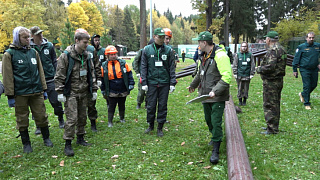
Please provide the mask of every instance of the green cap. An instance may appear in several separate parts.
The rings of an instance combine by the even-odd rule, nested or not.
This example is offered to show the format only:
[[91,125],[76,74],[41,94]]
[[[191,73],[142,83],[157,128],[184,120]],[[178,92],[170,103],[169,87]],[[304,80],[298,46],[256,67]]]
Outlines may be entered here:
[[192,38],[192,40],[197,41],[211,41],[213,38],[212,34],[210,32],[206,31],[202,32],[201,32],[197,38]]
[[161,28],[156,28],[154,31],[154,35],[164,36],[165,35],[165,31]]
[[270,31],[267,33],[268,34],[263,37],[267,37],[275,39],[278,39],[279,38],[279,34],[275,31]]

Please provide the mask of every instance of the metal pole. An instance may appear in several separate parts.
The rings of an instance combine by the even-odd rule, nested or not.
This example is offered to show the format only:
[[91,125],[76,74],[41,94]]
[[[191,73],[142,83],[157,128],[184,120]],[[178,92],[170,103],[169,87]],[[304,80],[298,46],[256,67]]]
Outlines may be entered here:
[[150,39],[152,39],[152,9],[153,11],[152,4],[152,0],[150,0]]

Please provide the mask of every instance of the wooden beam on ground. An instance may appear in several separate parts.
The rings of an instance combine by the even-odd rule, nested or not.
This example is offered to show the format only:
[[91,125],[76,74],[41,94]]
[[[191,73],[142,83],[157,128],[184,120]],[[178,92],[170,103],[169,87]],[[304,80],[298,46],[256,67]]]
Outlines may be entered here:
[[248,157],[244,141],[241,130],[236,113],[235,106],[232,99],[231,94],[228,102],[226,102],[225,115],[225,129],[227,148],[228,175],[228,180],[254,180]]

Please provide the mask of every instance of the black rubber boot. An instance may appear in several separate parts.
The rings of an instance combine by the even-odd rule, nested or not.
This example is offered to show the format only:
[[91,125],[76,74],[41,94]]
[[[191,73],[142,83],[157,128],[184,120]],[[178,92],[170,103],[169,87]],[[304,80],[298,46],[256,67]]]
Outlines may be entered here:
[[245,106],[246,104],[246,100],[248,99],[244,98],[243,99],[243,103],[241,104]]
[[149,125],[148,129],[145,130],[146,135],[147,134],[154,130],[154,123],[149,123]]
[[242,106],[243,105],[242,98],[239,98],[239,105]]
[[217,164],[219,161],[219,155],[220,143],[222,142],[214,142],[213,144],[213,148],[211,157],[210,158],[210,162],[213,164]]
[[88,143],[84,140],[84,135],[83,134],[81,135],[77,135],[77,142],[76,143],[83,146],[88,146],[92,145]]
[[66,140],[64,152],[66,156],[74,156],[74,152],[72,148],[71,141],[72,140]]
[[124,119],[125,115],[125,111],[119,111],[120,121],[121,123],[125,123],[125,117]]
[[58,118],[59,124],[59,128],[63,129],[64,127],[64,120],[63,115],[59,115]]
[[140,109],[141,107],[141,103],[138,103],[136,107],[136,109]]
[[108,112],[108,127],[113,127],[113,119],[114,113],[112,113]]
[[96,124],[96,120],[90,120],[91,124],[91,129],[93,132],[97,132]]
[[44,127],[41,127],[41,131],[43,138],[43,139],[45,146],[52,147],[53,147],[53,143],[51,141],[49,137],[50,135],[48,126]]
[[41,134],[41,130],[40,127],[36,127],[35,134],[36,135],[40,135]]
[[162,130],[163,128],[164,123],[158,123],[157,134],[158,137],[162,137],[164,135]]
[[24,130],[26,131],[20,131],[21,138],[23,146],[23,152],[26,153],[31,153],[33,150],[31,146],[31,144],[29,136],[28,129]]

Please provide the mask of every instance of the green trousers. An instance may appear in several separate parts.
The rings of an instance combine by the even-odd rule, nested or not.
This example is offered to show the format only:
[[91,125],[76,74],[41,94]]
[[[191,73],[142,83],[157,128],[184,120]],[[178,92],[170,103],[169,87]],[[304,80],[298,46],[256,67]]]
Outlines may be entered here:
[[302,78],[303,84],[303,89],[302,93],[301,93],[303,97],[305,102],[304,103],[305,106],[309,106],[311,105],[310,100],[310,95],[315,88],[317,87],[318,79],[318,69],[314,70],[311,71],[311,70],[300,69],[300,73]]
[[225,102],[223,101],[224,102],[205,103],[203,103],[205,118],[207,124],[209,129],[210,133],[212,133],[212,141],[215,142],[221,142],[223,137],[222,124],[222,118],[224,111],[225,106]]

